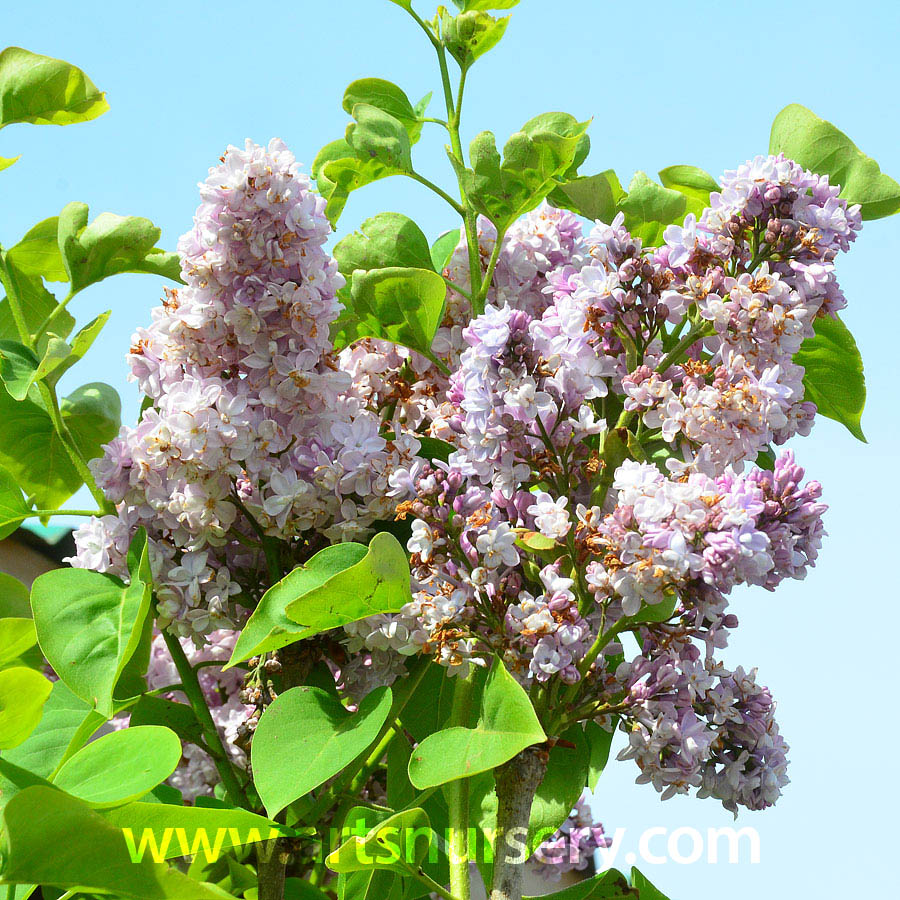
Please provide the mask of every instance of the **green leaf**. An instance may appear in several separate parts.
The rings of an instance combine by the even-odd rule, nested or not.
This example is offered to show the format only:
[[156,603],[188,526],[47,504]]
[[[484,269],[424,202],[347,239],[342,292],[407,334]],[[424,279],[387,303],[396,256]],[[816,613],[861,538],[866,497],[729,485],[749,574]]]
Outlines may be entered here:
[[547,197],[555,206],[569,210],[590,220],[610,224],[617,212],[617,203],[625,194],[614,171],[610,169],[597,175],[580,177],[565,183],[556,188]]
[[295,800],[305,795],[339,772],[370,746],[377,737],[390,711],[392,699],[390,688],[377,688],[363,699],[357,712],[351,715],[335,697],[317,688],[299,686],[282,693],[266,708],[257,725],[251,747],[251,759],[256,787],[268,815],[274,816]]
[[[0,421],[4,422],[0,436],[0,465],[7,469],[39,509],[56,509],[81,486],[82,481],[53,425],[50,415],[39,402],[31,399],[16,402],[4,389],[0,389]],[[92,459],[102,455],[102,445],[112,440],[119,431],[120,400],[114,389],[105,384],[95,383],[82,386],[60,402],[61,417],[85,459]]]
[[388,212],[379,214],[363,222],[360,230],[347,236],[336,245],[333,252],[341,272],[349,280],[356,270],[366,271],[391,267],[409,267],[428,270],[432,267],[431,253],[426,236],[413,220],[401,214]]
[[64,266],[58,240],[58,230],[59,216],[54,216],[41,221],[30,229],[17,244],[10,248],[7,254],[19,271],[28,276],[42,276],[45,280],[55,282],[64,282],[68,280],[68,275]]
[[28,588],[12,576],[0,571],[0,617],[14,617],[31,618],[31,613]]
[[145,534],[141,528],[129,552],[130,559],[137,555],[137,562],[130,567],[131,582],[128,586],[114,576],[83,569],[58,569],[40,575],[33,584],[31,598],[39,645],[55,671],[77,696],[92,704],[107,718],[113,714],[113,691],[127,663],[138,648],[150,609],[151,581]]
[[467,68],[496,45],[503,37],[510,17],[497,18],[483,11],[484,8],[505,8],[504,7],[471,7],[466,11],[456,16],[451,16],[444,11],[441,17],[441,32],[444,45],[461,67]]
[[40,362],[34,352],[24,345],[16,341],[0,340],[0,378],[3,382],[8,392],[15,400],[20,401],[24,399],[34,381]]
[[146,725],[159,725],[171,729],[183,740],[200,746],[204,745],[202,729],[193,710],[189,705],[150,694],[144,694],[131,709],[129,728]]
[[537,840],[537,835],[543,832],[543,838],[549,837],[566,819],[578,801],[587,782],[590,759],[590,748],[581,725],[573,725],[560,736],[566,743],[556,743],[550,751],[546,773],[536,792],[531,811],[528,828],[529,844],[533,845]]
[[420,135],[423,123],[421,117],[413,106],[405,92],[399,87],[391,82],[378,78],[363,78],[353,82],[346,88],[342,104],[343,110],[352,115],[355,105],[362,103],[376,107],[399,121],[406,130],[410,144],[415,144]]
[[447,266],[454,251],[460,240],[461,229],[459,228],[442,233],[433,244],[430,251],[432,264],[433,268],[440,273]]
[[374,159],[395,172],[408,173],[412,171],[410,151],[410,138],[402,123],[392,115],[377,107],[367,103],[357,103],[351,111],[356,122],[348,125],[345,138],[350,147],[354,150],[356,156],[364,160]]
[[[8,274],[21,305],[26,327],[30,336],[36,336],[45,320],[59,305],[54,295],[47,290],[39,276],[25,274],[20,272],[7,253],[6,258]],[[4,298],[0,303],[0,339],[20,340],[20,335],[14,321],[8,299]],[[58,336],[66,337],[74,327],[76,320],[64,309],[54,318],[53,329]]]
[[629,186],[629,192],[618,201],[618,209],[625,214],[625,226],[634,237],[641,239],[645,247],[657,247],[662,243],[664,231],[667,226],[683,219],[687,206],[686,197],[680,192],[666,188],[654,182],[643,172],[637,172]]
[[590,749],[587,785],[591,792],[595,790],[600,777],[608,762],[612,743],[616,730],[607,731],[594,721],[587,721],[585,725],[585,733]]
[[397,170],[376,159],[357,157],[354,149],[343,138],[330,143],[321,149],[313,163],[311,171],[320,193],[326,200],[326,214],[332,225],[336,226],[350,193],[359,188],[386,177],[399,174]]
[[[614,869],[610,869],[598,875],[547,895],[542,895],[541,900],[623,900],[627,898],[638,900],[638,892],[629,885],[623,874]],[[524,897],[523,900],[539,900],[535,897]],[[639,900],[645,900],[642,892]]]
[[289,603],[328,584],[330,580],[341,572],[352,568],[366,557],[369,550],[363,545],[352,541],[323,548],[306,563],[298,566],[280,581],[267,590],[239,635],[226,669],[259,654],[278,649],[306,637],[307,628],[288,618],[285,611]]
[[393,872],[383,869],[372,868],[366,871],[342,874],[338,876],[337,889],[338,900],[401,900],[404,896],[402,889],[403,881]]
[[9,47],[0,54],[0,127],[15,123],[47,124],[64,125],[91,120],[105,113],[109,108],[105,96],[81,70],[62,60],[39,55],[17,47]]
[[415,787],[422,790],[492,769],[506,762],[527,746],[544,742],[546,738],[527,694],[507,671],[499,659],[495,659],[483,691],[479,720],[474,728],[452,727],[426,737],[413,752],[409,767],[410,780]]
[[408,347],[430,357],[431,344],[442,317],[447,288],[442,277],[430,269],[389,267],[354,275],[351,287],[351,308],[337,320],[333,336],[342,347],[362,337],[379,337]]
[[658,174],[664,187],[681,192],[686,198],[686,213],[693,213],[698,219],[704,209],[709,206],[710,192],[720,191],[720,186],[713,176],[701,169],[693,166],[683,165],[674,165],[661,170]]
[[458,449],[451,444],[442,440],[425,435],[417,435],[415,436],[420,443],[420,448],[417,456],[431,460],[438,460],[446,462],[451,454]]
[[505,230],[514,219],[538,205],[559,183],[558,179],[570,170],[584,146],[583,138],[589,122],[579,122],[571,115],[556,112],[543,114],[527,121],[520,131],[511,136],[504,147],[502,163],[492,133],[486,132],[477,135],[470,145],[471,169],[458,169],[459,176],[475,209],[492,220],[500,230]]
[[0,157],[0,172],[10,167],[18,161],[21,157],[21,155],[14,157],[10,158],[4,157]]
[[518,5],[519,0],[453,0],[454,4],[463,11],[501,9],[510,9]]
[[[409,732],[417,742],[423,741],[428,735],[444,728],[449,722],[451,718],[454,694],[458,683],[456,678],[448,677],[445,667],[432,662],[426,668],[423,678],[416,691],[412,693],[401,714],[401,722],[405,730]],[[474,673],[475,684],[473,692],[479,697],[487,674],[482,668]],[[473,705],[477,704],[473,696]]]
[[[347,873],[375,868],[398,872],[407,875],[418,867],[427,855],[434,838],[427,813],[422,808],[415,808],[393,814],[375,825],[364,836],[354,835],[326,857],[326,865],[334,872]],[[348,819],[352,821],[354,813],[363,809],[359,807],[348,814]]]
[[792,361],[804,367],[805,399],[816,404],[819,413],[842,424],[859,440],[866,441],[861,426],[861,418],[866,398],[866,387],[861,356],[852,334],[839,318],[824,317],[814,320],[815,336],[804,341]]
[[287,605],[285,612],[289,619],[306,627],[302,637],[308,637],[329,629],[342,626],[376,614],[398,612],[411,598],[409,566],[405,552],[395,537],[386,532],[379,532],[371,540],[368,551],[359,562],[334,574],[328,581],[303,592]]
[[40,720],[43,706],[50,693],[52,685],[42,674],[28,667],[18,666],[0,670],[0,749],[5,750],[19,746],[33,732]]
[[2,870],[3,882],[51,885],[64,889],[77,888],[79,892],[98,891],[136,900],[217,900],[231,896],[218,888],[195,881],[163,863],[154,863],[147,851],[141,860],[134,860],[119,828],[107,822],[102,814],[55,788],[33,785],[12,798],[3,811],[6,851]]
[[131,839],[137,847],[149,828],[156,837],[156,846],[160,856],[167,859],[190,855],[209,847],[225,851],[231,847],[268,840],[284,831],[283,826],[262,816],[237,808],[212,808],[198,805],[193,807],[147,802],[134,802],[99,811],[105,821],[120,830],[126,829],[125,840]]
[[88,744],[65,762],[52,780],[55,786],[95,807],[114,806],[141,797],[171,775],[181,759],[182,747],[178,736],[168,728],[155,725],[134,726],[109,733]]
[[6,469],[0,466],[0,541],[14,532],[30,513],[29,509],[16,480]]
[[881,171],[877,162],[863,153],[846,135],[829,122],[821,119],[804,106],[792,104],[783,109],[774,119],[770,139],[770,153],[781,153],[818,174],[828,176],[831,184],[841,186],[840,196],[852,204],[860,204],[862,219],[875,219],[894,214],[900,209],[900,184]]
[[86,355],[110,317],[111,311],[106,311],[96,317],[77,332],[70,345],[60,338],[51,335],[36,375],[36,379],[46,379],[51,385],[56,385],[62,376]]
[[62,763],[77,751],[106,720],[86,703],[71,692],[64,682],[56,681],[43,708],[43,715],[38,725],[26,741],[14,749],[4,752],[4,758],[44,778],[49,778]]
[[180,282],[180,261],[177,254],[166,252],[154,246],[162,233],[149,219],[134,216],[124,217],[104,211],[88,224],[88,205],[74,201],[63,209],[59,217],[59,245],[72,294],[115,274],[130,272],[142,272],[159,275]]
[[638,891],[640,900],[668,900],[668,898],[645,877],[640,871],[633,867],[631,871],[631,881],[632,887]]
[[36,644],[37,640],[33,621],[29,618],[11,618],[0,618],[0,668],[7,666]]

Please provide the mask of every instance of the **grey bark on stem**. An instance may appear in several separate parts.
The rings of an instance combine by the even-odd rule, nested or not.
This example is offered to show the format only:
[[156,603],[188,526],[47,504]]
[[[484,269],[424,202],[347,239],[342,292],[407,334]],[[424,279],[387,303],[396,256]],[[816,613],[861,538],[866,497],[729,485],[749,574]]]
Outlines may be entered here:
[[490,900],[521,900],[524,882],[524,860],[519,849],[526,838],[532,805],[536,791],[544,776],[547,767],[548,753],[544,748],[530,747],[521,752],[507,763],[495,770],[495,775],[498,804],[494,865]]

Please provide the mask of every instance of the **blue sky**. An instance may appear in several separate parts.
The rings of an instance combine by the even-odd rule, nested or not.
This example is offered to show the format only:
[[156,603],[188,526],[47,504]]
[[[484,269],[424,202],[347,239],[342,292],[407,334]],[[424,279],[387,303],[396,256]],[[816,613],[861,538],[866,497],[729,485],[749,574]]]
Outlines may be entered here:
[[[777,594],[750,591],[734,598],[741,624],[725,657],[732,665],[756,666],[778,700],[780,725],[792,748],[791,784],[776,809],[740,816],[736,826],[753,826],[760,834],[760,864],[643,865],[643,871],[675,900],[803,895],[835,899],[895,882],[897,790],[892,758],[900,735],[893,703],[895,640],[890,597],[898,598],[894,536],[898,426],[894,390],[897,350],[892,328],[900,217],[868,223],[838,273],[851,305],[844,316],[861,346],[869,385],[865,446],[827,419],[796,447],[799,458],[826,489],[829,536],[819,565],[805,581],[785,585]],[[306,165],[325,142],[342,135],[346,120],[339,104],[347,82],[372,74],[397,82],[415,99],[438,86],[431,49],[399,8],[384,0],[250,4],[243,2],[130,4],[33,2],[4,5],[4,42],[78,63],[108,95],[112,111],[94,123],[66,128],[13,126],[0,133],[0,155],[24,157],[4,174],[0,239],[7,247],[32,224],[77,199],[90,203],[91,211],[146,215],[160,226],[168,249],[189,226],[197,202],[196,185],[228,144],[281,136]],[[717,174],[766,149],[771,119],[786,103],[801,102],[843,129],[890,174],[900,179],[900,120],[897,115],[899,5],[885,2],[609,3],[592,0],[522,0],[501,46],[480,61],[470,76],[463,127],[468,137],[488,127],[502,140],[534,114],[559,108],[592,120],[592,152],[583,172],[615,168],[624,182],[634,172],[687,162]],[[131,419],[139,403],[123,362],[131,333],[158,301],[162,284],[146,276],[119,276],[84,293],[73,310],[81,321],[112,308],[111,323],[72,383],[104,379],[119,388]],[[634,763],[615,763],[608,768],[595,802],[609,830],[627,828],[622,854],[634,849],[645,826],[717,828],[732,824],[732,816],[712,801],[679,798],[661,804],[650,786],[634,786]],[[387,209],[410,213],[432,237],[456,223],[443,203],[412,182],[391,178],[352,196],[341,224],[345,232],[369,215]],[[436,130],[415,148],[418,169],[446,185],[449,173]]]

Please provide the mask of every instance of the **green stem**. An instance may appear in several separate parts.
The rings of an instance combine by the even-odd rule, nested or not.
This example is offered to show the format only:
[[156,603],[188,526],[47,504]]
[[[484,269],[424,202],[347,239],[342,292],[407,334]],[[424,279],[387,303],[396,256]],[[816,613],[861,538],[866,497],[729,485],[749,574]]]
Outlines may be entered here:
[[53,309],[39,326],[36,332],[37,336],[46,333],[60,313],[64,311],[73,297],[74,297],[76,292],[70,291],[64,299]]
[[447,890],[424,872],[421,868],[417,869],[409,867],[408,870],[412,876],[428,887],[431,892],[446,900],[464,900],[461,896],[455,895]]
[[101,516],[105,513],[101,510],[65,509],[43,509],[29,512],[25,518],[41,517],[40,518],[66,515],[70,516],[87,517]]
[[247,809],[251,808],[225,749],[211,714],[195,671],[189,662],[178,638],[167,630],[163,629],[162,634],[182,683],[182,690],[186,696],[201,728],[207,749],[222,780],[223,785],[229,800],[233,805]]
[[664,357],[656,368],[656,372],[662,374],[673,365],[681,361],[684,352],[692,346],[699,339],[712,334],[712,325],[703,319],[694,324],[686,334],[679,340],[668,354]]
[[502,247],[502,243],[505,233],[498,230],[496,240],[489,259],[486,271],[483,278],[482,283],[477,296],[473,301],[473,308],[477,305],[481,312],[483,312],[487,296]]
[[[448,824],[449,844],[450,890],[460,900],[470,900],[469,854],[468,839],[469,801],[469,784],[467,779],[459,779],[446,785],[445,790],[449,814]],[[469,723],[474,685],[473,673],[471,671],[466,678],[457,680],[452,707],[450,727],[460,726],[466,727]]]
[[458,201],[455,200],[441,188],[422,175],[413,171],[413,172],[404,173],[410,178],[426,187],[444,200],[461,216],[465,216],[465,211]]

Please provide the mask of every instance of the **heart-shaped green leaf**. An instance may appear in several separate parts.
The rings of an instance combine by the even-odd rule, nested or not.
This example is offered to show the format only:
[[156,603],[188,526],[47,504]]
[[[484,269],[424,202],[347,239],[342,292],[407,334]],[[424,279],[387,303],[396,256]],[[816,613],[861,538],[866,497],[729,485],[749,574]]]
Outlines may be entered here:
[[[484,7],[471,7],[457,16],[451,16],[444,11],[441,17],[441,32],[444,44],[449,52],[462,67],[467,68],[500,42],[508,25],[510,17],[497,18],[483,11]],[[503,8],[493,6],[489,8]]]
[[599,778],[606,766],[609,759],[611,746],[615,733],[615,729],[608,731],[592,720],[585,723],[585,734],[589,743],[590,751],[587,786],[591,791],[595,790]]
[[357,157],[366,160],[371,159],[379,162],[394,172],[403,173],[412,173],[409,135],[401,122],[391,114],[368,103],[357,103],[352,110],[353,117],[356,121],[347,127],[345,138]]
[[28,276],[42,276],[46,281],[57,282],[64,282],[68,280],[68,275],[65,269],[59,247],[58,236],[59,216],[53,216],[42,221],[35,225],[22,237],[20,241],[7,251],[7,256],[22,273]]
[[6,469],[0,467],[0,539],[4,538],[16,530],[29,514],[30,511],[16,480]]
[[157,725],[164,726],[177,734],[181,740],[203,746],[204,741],[201,727],[193,710],[189,705],[150,694],[143,694],[131,709],[130,728],[146,725]]
[[36,644],[36,634],[33,620],[29,618],[1,618],[0,623],[0,668],[8,665]]
[[353,273],[358,270],[366,271],[391,267],[409,267],[421,269],[431,269],[431,253],[426,236],[413,220],[401,214],[388,212],[379,214],[363,222],[359,230],[342,239],[334,248],[334,255],[342,274],[349,280]]
[[109,108],[104,95],[81,70],[61,60],[32,53],[19,47],[9,47],[0,54],[0,127],[14,123],[48,124],[63,125],[91,120],[105,113]]
[[[81,486],[82,481],[69,456],[64,444],[54,428],[52,418],[39,402],[30,398],[16,402],[5,389],[0,388],[0,421],[4,422],[0,436],[0,465],[4,466],[28,495],[33,497],[36,508],[55,509]],[[82,386],[60,402],[61,415],[78,448],[87,460],[102,455],[102,445],[116,437],[120,426],[120,401],[114,389],[105,384],[95,383]]]
[[656,247],[662,243],[664,229],[669,225],[683,220],[687,207],[687,200],[684,194],[664,187],[651,180],[644,172],[637,172],[629,186],[628,193],[618,201],[618,209],[625,214],[625,226],[635,238],[640,238],[646,247]]
[[[333,872],[344,873],[367,870],[372,868],[385,869],[407,875],[418,868],[426,856],[435,837],[431,829],[428,816],[422,808],[413,808],[389,816],[376,824],[364,835],[354,835],[326,857],[326,864]],[[358,807],[348,813],[347,818],[351,823],[364,808]]]
[[269,815],[275,816],[290,803],[309,792],[339,772],[370,746],[378,735],[390,712],[392,696],[389,688],[376,689],[364,698],[355,714],[349,714],[337,698],[320,689],[300,685],[282,693],[265,710],[258,723],[251,747],[251,758],[256,788]]
[[[21,307],[26,329],[31,337],[43,335],[42,325],[52,313],[58,309],[59,304],[53,294],[47,290],[40,275],[28,275],[20,271],[7,254],[7,274]],[[0,303],[0,339],[20,340],[20,335],[13,318],[8,299],[4,298]],[[76,320],[65,310],[56,311],[52,324],[52,329],[55,334],[64,338],[70,333],[74,326]]]
[[840,195],[851,204],[860,204],[862,219],[874,219],[894,214],[900,209],[900,184],[881,171],[877,162],[863,153],[846,135],[829,122],[818,117],[808,109],[798,104],[791,104],[783,109],[774,119],[770,139],[770,153],[781,153],[818,174],[828,175],[831,184],[842,186]]
[[720,191],[720,186],[714,178],[702,169],[687,165],[673,165],[658,172],[662,186],[682,193],[686,198],[686,213],[693,213],[698,219],[705,208],[709,206],[710,192]]
[[158,725],[143,725],[112,732],[89,743],[65,762],[52,780],[55,786],[95,807],[113,806],[141,797],[170,776],[179,763],[182,753],[181,743],[177,735],[169,729]]
[[[291,621],[306,626],[300,637],[309,637],[329,629],[342,626],[376,614],[398,612],[411,598],[409,565],[405,552],[395,537],[387,532],[379,532],[373,537],[363,558],[348,568],[341,569],[325,582],[305,590],[286,606],[285,613]],[[348,558],[335,552],[337,548],[328,548],[331,552],[327,560]],[[309,583],[297,575],[304,587]]]
[[74,201],[63,209],[59,217],[59,244],[64,266],[70,282],[70,292],[74,294],[88,286],[115,274],[127,272],[143,272],[160,275],[180,282],[180,260],[177,254],[167,252],[155,247],[162,231],[149,220],[141,217],[124,217],[104,211],[88,225],[88,205]]
[[356,273],[352,278],[350,307],[334,324],[333,335],[338,346],[345,346],[362,337],[379,337],[410,348],[430,357],[432,341],[442,318],[447,288],[442,277],[431,269],[391,267]]
[[369,104],[396,118],[406,129],[410,144],[414,144],[419,138],[423,123],[420,115],[403,90],[391,82],[378,78],[363,78],[353,82],[346,88],[342,104],[343,108],[348,114],[352,114],[355,106],[360,103]]
[[859,440],[866,441],[861,426],[861,418],[866,399],[866,389],[862,359],[852,334],[840,318],[824,317],[815,320],[815,336],[804,341],[792,360],[806,369],[804,377],[805,399],[816,404],[819,413],[841,423]]
[[110,717],[113,712],[113,692],[123,670],[138,648],[150,610],[151,581],[145,534],[141,531],[134,541],[128,556],[135,561],[130,570],[131,583],[126,585],[118,578],[84,569],[58,569],[40,575],[33,584],[31,598],[39,644],[54,670],[76,695],[93,704],[101,714]]
[[142,854],[132,851],[119,828],[109,823],[99,811],[55,788],[38,785],[25,789],[12,798],[3,811],[6,852],[2,873],[4,881],[55,886],[62,889],[77,888],[80,892],[97,891],[135,900],[219,900],[232,896],[213,885],[198,882],[165,864],[154,862],[146,845]]
[[5,750],[14,748],[24,742],[37,726],[40,720],[43,706],[50,693],[53,684],[40,673],[23,665],[0,670],[0,749]]
[[134,802],[98,811],[104,820],[122,831],[129,848],[138,847],[148,830],[155,835],[157,855],[163,860],[204,853],[206,847],[222,852],[234,846],[241,846],[269,840],[284,832],[284,827],[267,818],[242,809],[199,806],[189,807],[164,803]]
[[512,677],[499,659],[495,659],[483,691],[479,718],[475,728],[452,727],[426,737],[413,752],[409,766],[410,782],[420,790],[474,775],[501,765],[530,745],[545,742],[546,738],[527,693]]
[[580,177],[566,182],[553,190],[548,197],[549,201],[558,207],[570,210],[592,221],[611,222],[617,211],[617,203],[625,194],[614,171],[610,169],[597,175]]
[[38,725],[25,742],[14,749],[4,752],[4,758],[44,778],[50,778],[58,767],[68,758],[75,753],[106,720],[86,703],[71,692],[64,682],[58,681],[53,684],[49,697],[43,707],[43,714]]
[[32,350],[17,341],[4,340],[0,342],[0,379],[8,392],[15,400],[20,401],[24,399],[35,380],[40,361]]
[[0,617],[10,617],[31,618],[31,613],[28,588],[12,576],[0,571]]
[[326,200],[326,213],[332,225],[336,226],[350,193],[359,188],[386,177],[399,174],[397,170],[372,157],[357,157],[354,149],[343,139],[339,139],[324,146],[315,159],[311,168],[312,175],[316,180],[319,192]]
[[295,600],[326,585],[329,581],[341,572],[349,569],[364,559],[368,551],[364,545],[352,541],[325,548],[314,556],[306,563],[297,567],[280,581],[267,590],[241,632],[226,669],[256,655],[278,649],[307,636],[307,627],[288,618],[285,612],[286,607]]
[[454,251],[460,240],[461,231],[460,227],[441,234],[431,246],[430,254],[433,268],[440,273],[447,266]]

